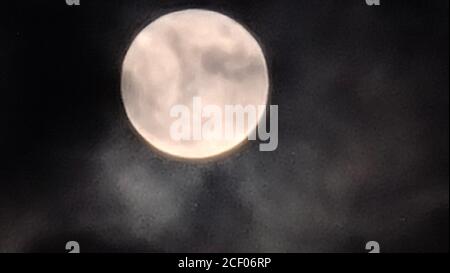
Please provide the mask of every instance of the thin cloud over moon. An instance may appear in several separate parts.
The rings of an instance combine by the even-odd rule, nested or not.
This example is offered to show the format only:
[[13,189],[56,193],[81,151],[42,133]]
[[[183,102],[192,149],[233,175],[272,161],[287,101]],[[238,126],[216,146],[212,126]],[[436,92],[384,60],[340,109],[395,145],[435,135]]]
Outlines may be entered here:
[[128,118],[135,129],[146,141],[163,153],[182,158],[201,159],[219,155],[232,149],[245,140],[250,132],[256,127],[262,113],[258,114],[258,118],[246,126],[246,130],[230,139],[209,139],[186,141],[173,140],[170,135],[170,127],[174,120],[170,115],[170,109],[176,105],[185,105],[193,112],[193,97],[200,97],[203,105],[217,105],[223,110],[226,105],[258,106],[267,104],[269,85],[268,73],[265,58],[260,46],[252,35],[241,25],[229,17],[216,12],[197,9],[190,9],[167,14],[157,19],[141,31],[132,43],[123,61],[121,87],[123,101]]

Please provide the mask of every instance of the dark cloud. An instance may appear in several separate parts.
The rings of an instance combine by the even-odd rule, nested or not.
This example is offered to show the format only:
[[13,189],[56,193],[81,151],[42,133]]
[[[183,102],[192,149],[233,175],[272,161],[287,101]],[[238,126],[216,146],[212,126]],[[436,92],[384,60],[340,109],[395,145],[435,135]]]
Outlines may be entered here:
[[[227,79],[231,79],[241,81],[261,74],[261,71],[264,71],[265,67],[264,63],[261,62],[259,56],[252,56],[242,48],[236,48],[231,54],[219,48],[215,47],[206,51],[201,57],[203,67],[208,73],[220,75]],[[230,65],[240,63],[245,64],[241,67],[230,67]]]

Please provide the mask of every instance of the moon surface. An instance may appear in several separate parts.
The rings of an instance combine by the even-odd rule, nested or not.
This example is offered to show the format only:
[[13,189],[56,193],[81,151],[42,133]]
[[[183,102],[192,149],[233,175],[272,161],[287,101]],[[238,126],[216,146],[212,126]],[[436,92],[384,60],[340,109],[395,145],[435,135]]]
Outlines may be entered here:
[[191,140],[175,140],[171,137],[170,127],[176,119],[169,114],[173,105],[185,105],[193,112],[193,97],[200,97],[203,105],[216,105],[223,109],[227,105],[258,106],[267,104],[269,88],[268,70],[263,52],[257,41],[244,27],[234,20],[222,14],[208,10],[190,9],[170,13],[158,18],[142,30],[131,44],[123,62],[121,84],[122,98],[126,113],[135,130],[152,146],[164,154],[186,159],[201,159],[215,157],[231,150],[247,139],[248,134],[255,129],[263,114],[258,112],[258,118],[246,126],[245,131],[230,138]]

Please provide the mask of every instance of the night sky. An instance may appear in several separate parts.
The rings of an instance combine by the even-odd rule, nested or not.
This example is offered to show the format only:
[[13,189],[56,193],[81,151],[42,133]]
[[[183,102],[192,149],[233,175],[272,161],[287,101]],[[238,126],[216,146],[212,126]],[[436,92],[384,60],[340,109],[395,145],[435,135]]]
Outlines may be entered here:
[[[448,252],[449,182],[449,57],[448,0],[383,0],[380,7],[368,7],[364,0],[222,1],[81,0],[81,7],[68,7],[63,0],[3,1],[0,10],[0,125],[0,252],[63,252],[66,241],[77,240],[83,252],[363,252],[366,241],[379,241],[382,252]],[[257,142],[248,143],[227,158],[200,164],[171,160],[156,153],[132,130],[121,101],[120,87],[121,65],[127,49],[139,31],[162,14],[188,8],[205,8],[223,13],[242,23],[258,39],[266,54],[271,82],[271,104],[279,105],[279,148],[273,152],[259,152]]]

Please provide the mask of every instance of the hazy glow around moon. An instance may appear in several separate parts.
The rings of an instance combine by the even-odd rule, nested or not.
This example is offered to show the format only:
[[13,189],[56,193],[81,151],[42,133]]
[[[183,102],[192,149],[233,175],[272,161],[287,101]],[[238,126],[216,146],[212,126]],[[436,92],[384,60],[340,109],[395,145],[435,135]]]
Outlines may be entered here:
[[123,62],[121,87],[123,101],[128,118],[138,133],[149,143],[163,153],[182,158],[199,159],[216,156],[232,149],[245,140],[249,132],[255,128],[261,116],[259,116],[255,124],[249,124],[246,132],[231,139],[209,140],[175,141],[170,136],[170,126],[175,119],[169,115],[171,107],[177,104],[182,104],[192,108],[193,97],[200,97],[203,103],[221,106],[230,105],[262,105],[267,104],[269,84],[266,62],[260,46],[251,34],[237,22],[228,17],[213,11],[191,9],[167,14],[154,21],[141,31],[132,43]]

